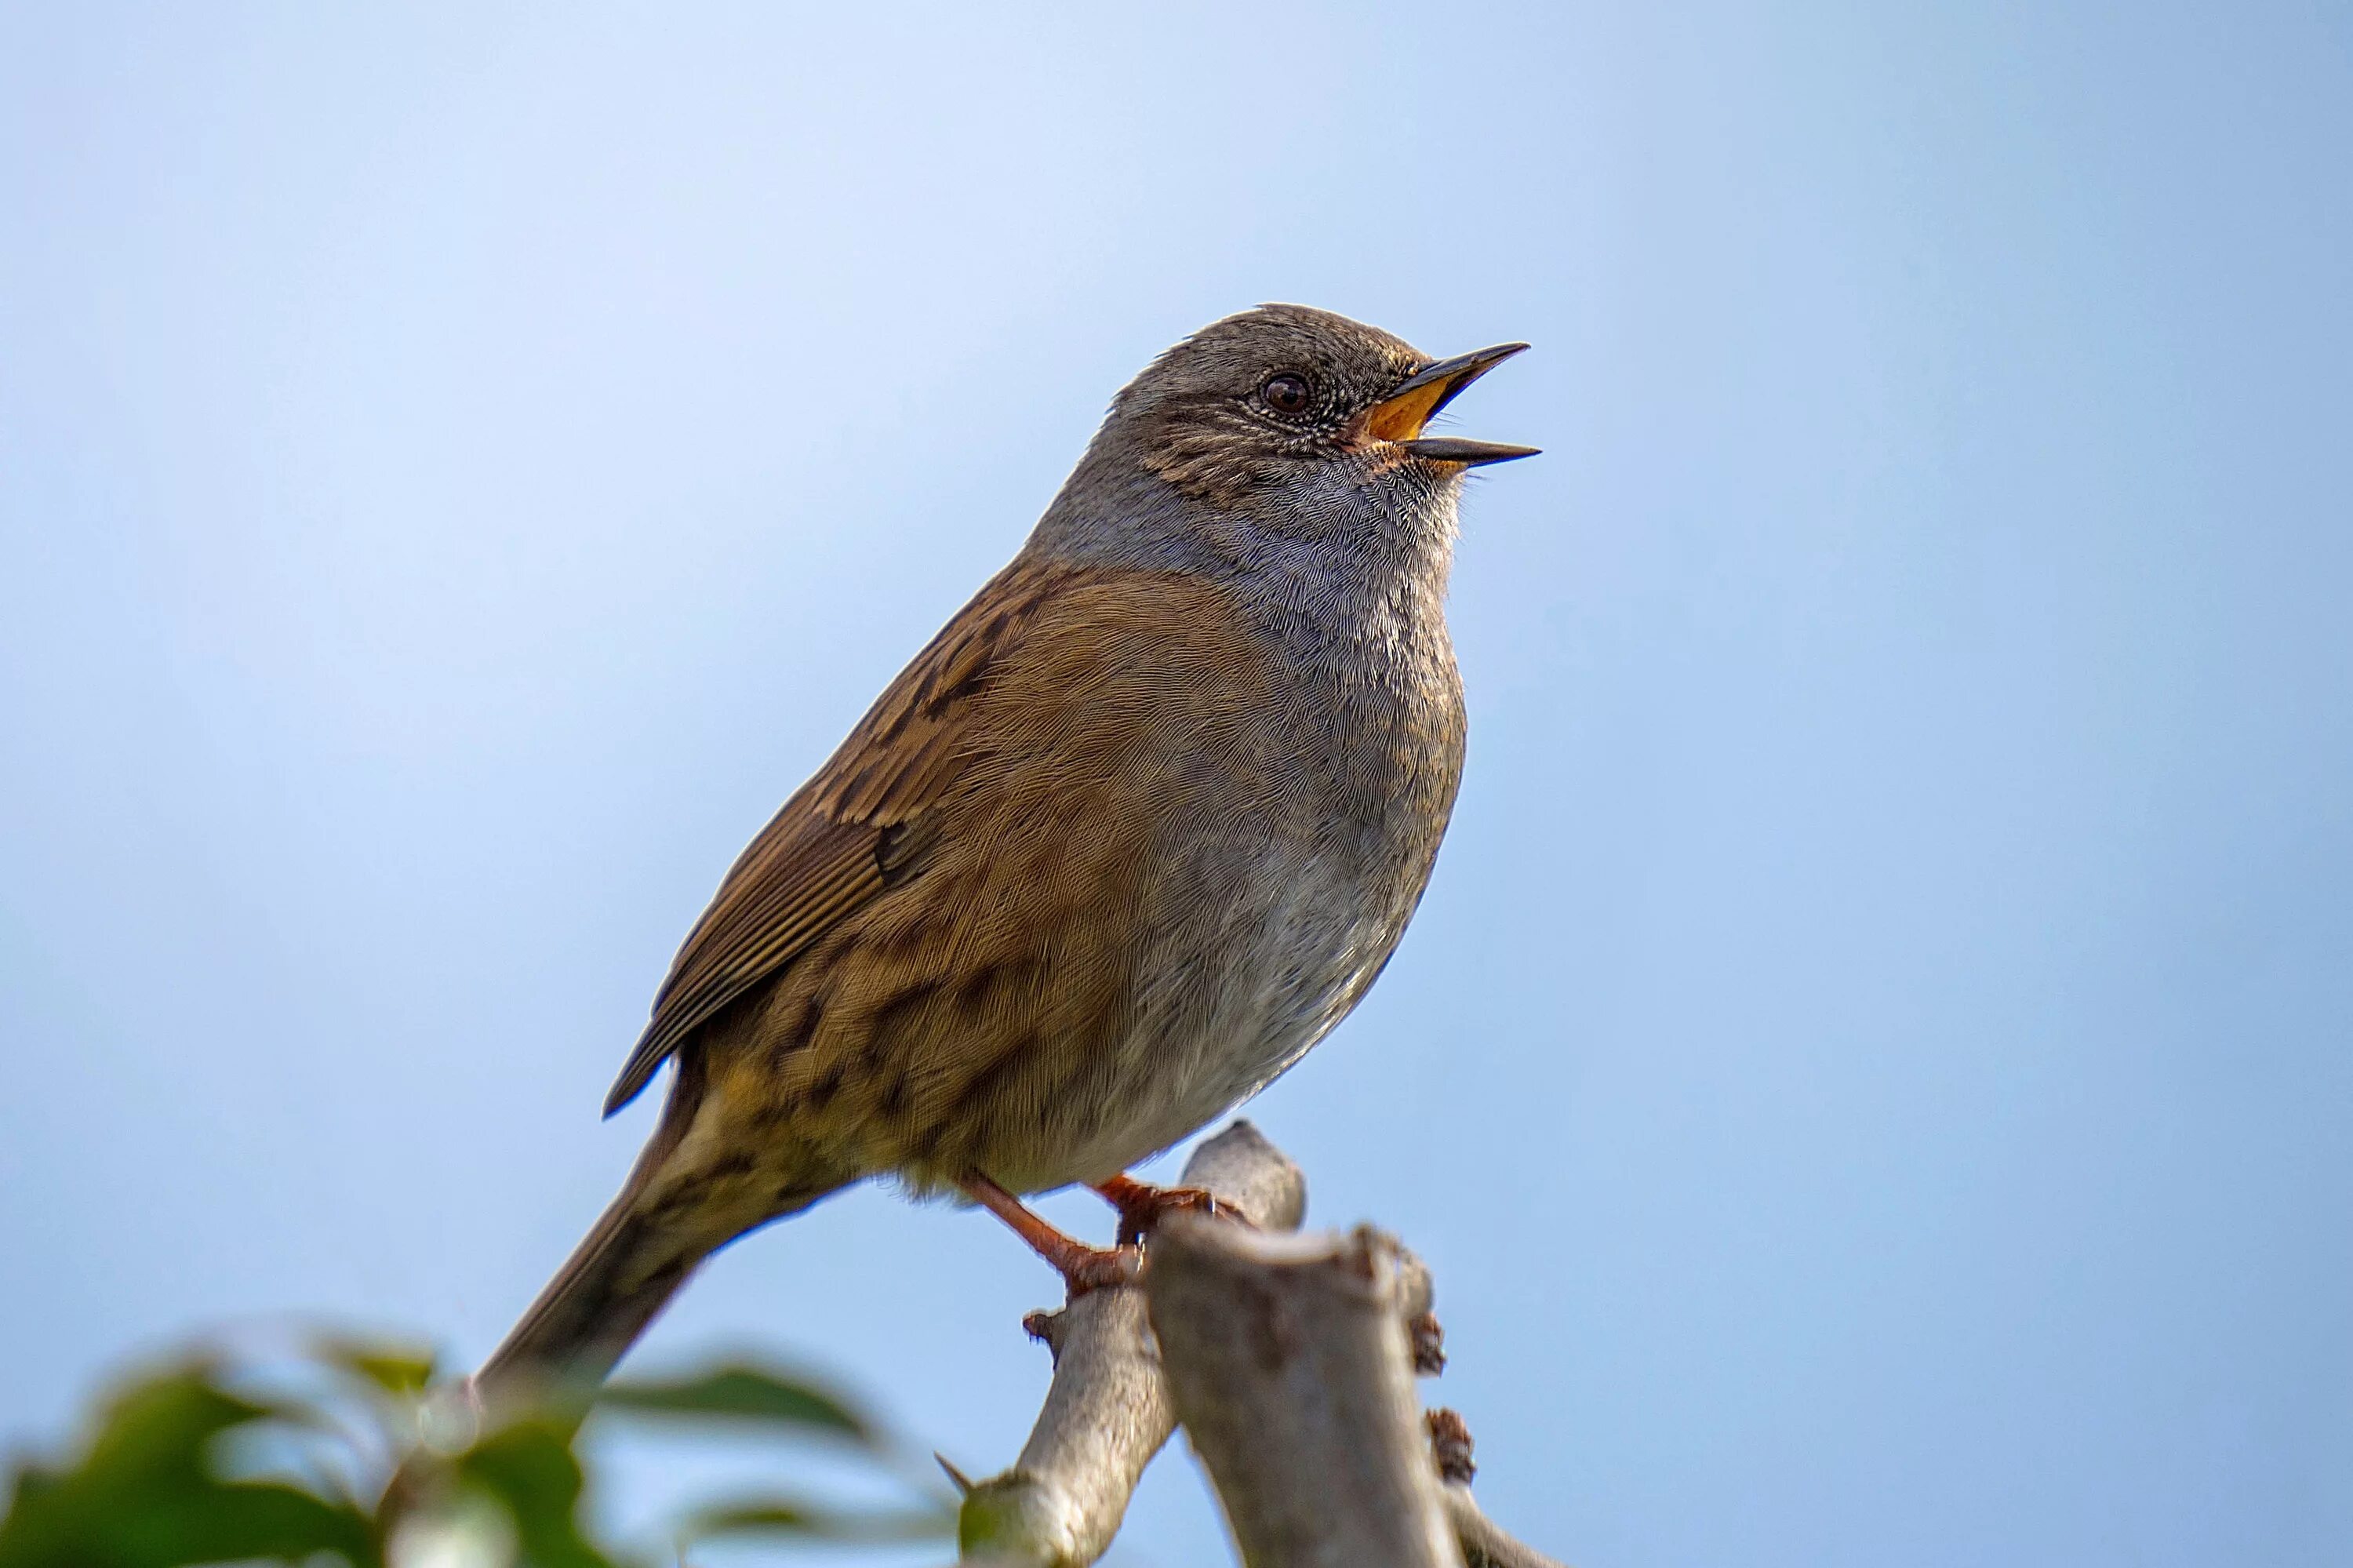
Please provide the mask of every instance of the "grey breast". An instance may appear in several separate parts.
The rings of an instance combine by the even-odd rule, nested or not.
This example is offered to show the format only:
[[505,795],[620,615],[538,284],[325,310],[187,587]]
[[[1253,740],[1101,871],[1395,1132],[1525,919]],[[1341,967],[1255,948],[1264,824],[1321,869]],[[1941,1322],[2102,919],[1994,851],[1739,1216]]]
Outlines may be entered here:
[[1191,863],[1170,874],[1198,883],[1186,924],[1143,968],[1134,1028],[1123,1055],[1150,1091],[1135,1096],[1136,1114],[1103,1128],[1103,1156],[1128,1163],[1179,1140],[1280,1075],[1347,1014],[1395,948],[1424,885],[1460,780],[1463,728],[1460,683],[1442,619],[1441,583],[1315,584],[1316,592],[1261,579],[1252,597],[1267,635],[1280,644],[1293,689],[1283,712],[1262,715],[1259,741],[1276,760],[1282,782],[1264,816],[1196,824],[1181,853]]

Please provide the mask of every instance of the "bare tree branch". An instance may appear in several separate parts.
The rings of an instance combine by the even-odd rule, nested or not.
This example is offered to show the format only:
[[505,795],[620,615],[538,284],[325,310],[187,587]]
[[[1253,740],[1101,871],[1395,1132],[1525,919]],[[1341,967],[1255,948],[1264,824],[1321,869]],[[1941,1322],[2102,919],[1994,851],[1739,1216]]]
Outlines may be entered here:
[[[1204,1292],[1195,1306],[1174,1304],[1153,1284],[1184,1221],[1175,1219],[1157,1239],[1142,1284],[1090,1292],[1060,1311],[1033,1313],[1024,1324],[1053,1351],[1056,1371],[1036,1425],[1013,1468],[976,1484],[948,1468],[965,1496],[958,1528],[965,1568],[1085,1568],[1109,1549],[1142,1472],[1166,1442],[1177,1421],[1152,1321],[1171,1309],[1187,1318],[1186,1326],[1163,1325],[1181,1341],[1233,1334],[1238,1304],[1229,1293]],[[1208,1238],[1299,1250],[1300,1258],[1331,1260],[1370,1246],[1380,1261],[1369,1266],[1387,1280],[1380,1292],[1413,1372],[1435,1376],[1445,1365],[1442,1333],[1430,1311],[1433,1287],[1426,1266],[1388,1238],[1280,1239],[1303,1217],[1305,1182],[1298,1168],[1245,1120],[1199,1145],[1179,1180],[1205,1190],[1260,1228],[1258,1234],[1218,1221],[1194,1221]],[[1452,1412],[1432,1412],[1427,1449],[1415,1422],[1408,1378],[1406,1444],[1435,1485],[1446,1528],[1462,1554],[1434,1559],[1479,1568],[1559,1568],[1558,1564],[1510,1538],[1480,1510],[1470,1491],[1470,1434]],[[1317,1395],[1333,1408],[1354,1407],[1370,1388],[1390,1386],[1396,1372],[1377,1358],[1341,1356],[1324,1374],[1340,1382]],[[1236,1506],[1198,1427],[1193,1433],[1231,1518]],[[1330,1523],[1329,1493],[1299,1493],[1320,1523]],[[1356,1323],[1356,1349],[1388,1341]],[[1253,1393],[1256,1400],[1291,1400],[1295,1388]],[[1269,1427],[1256,1441],[1289,1441],[1282,1427]],[[1326,1558],[1248,1558],[1250,1563],[1320,1562]],[[1249,1374],[1271,1383],[1277,1370]],[[1393,1422],[1387,1441],[1398,1443]]]
[[1433,1457],[1441,1483],[1449,1516],[1456,1532],[1467,1568],[1564,1568],[1559,1563],[1511,1537],[1483,1513],[1470,1490],[1476,1467],[1472,1459],[1473,1443],[1466,1424],[1454,1410],[1440,1408],[1429,1412],[1426,1418]]
[[[1092,1291],[1058,1312],[1033,1314],[1027,1326],[1054,1351],[1055,1374],[1033,1432],[1012,1469],[970,1487],[959,1516],[959,1541],[967,1559],[1051,1568],[1083,1568],[1102,1555],[1114,1538],[1137,1480],[1176,1425],[1141,1288],[1132,1286]],[[1300,1169],[1244,1119],[1198,1146],[1184,1169],[1182,1183],[1204,1189],[1264,1231],[1295,1229],[1305,1211],[1305,1182]]]
[[1408,1329],[1409,1273],[1397,1242],[1366,1226],[1343,1238],[1269,1235],[1189,1216],[1176,1216],[1158,1234],[1144,1283],[1172,1401],[1217,1489],[1246,1568],[1458,1568],[1463,1563],[1420,1421]]
[[1561,1563],[1512,1537],[1482,1512],[1467,1487],[1449,1484],[1443,1488],[1449,1518],[1457,1536],[1467,1568],[1564,1568]]

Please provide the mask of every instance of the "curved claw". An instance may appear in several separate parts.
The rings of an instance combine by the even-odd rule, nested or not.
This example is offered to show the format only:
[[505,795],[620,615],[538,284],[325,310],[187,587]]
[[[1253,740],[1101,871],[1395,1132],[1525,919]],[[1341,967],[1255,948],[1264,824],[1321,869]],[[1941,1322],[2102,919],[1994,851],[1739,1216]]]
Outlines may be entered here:
[[1194,1187],[1159,1187],[1123,1175],[1090,1186],[1117,1210],[1121,1220],[1119,1240],[1123,1245],[1141,1243],[1169,1213],[1184,1212],[1250,1224],[1248,1218],[1205,1189]]
[[1140,1272],[1143,1258],[1140,1247],[1130,1244],[1105,1249],[1080,1245],[1062,1258],[1050,1259],[1063,1277],[1069,1295],[1072,1299],[1096,1289],[1113,1287],[1134,1283]]

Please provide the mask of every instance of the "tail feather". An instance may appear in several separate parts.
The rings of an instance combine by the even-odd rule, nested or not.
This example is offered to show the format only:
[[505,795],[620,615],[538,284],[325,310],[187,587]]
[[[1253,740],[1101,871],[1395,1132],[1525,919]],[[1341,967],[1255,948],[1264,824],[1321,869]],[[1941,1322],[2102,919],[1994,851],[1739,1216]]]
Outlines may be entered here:
[[473,1378],[474,1399],[482,1408],[509,1411],[525,1408],[584,1409],[628,1349],[649,1326],[704,1257],[747,1230],[811,1205],[843,1184],[839,1177],[813,1181],[805,1192],[769,1194],[755,1211],[728,1213],[726,1184],[696,1181],[693,1172],[672,1169],[702,1099],[700,1064],[681,1057],[681,1071],[659,1124],[620,1192]]
[[638,1192],[625,1189],[475,1375],[476,1393],[487,1403],[586,1403],[632,1342],[650,1325],[703,1255],[661,1236],[637,1208]]

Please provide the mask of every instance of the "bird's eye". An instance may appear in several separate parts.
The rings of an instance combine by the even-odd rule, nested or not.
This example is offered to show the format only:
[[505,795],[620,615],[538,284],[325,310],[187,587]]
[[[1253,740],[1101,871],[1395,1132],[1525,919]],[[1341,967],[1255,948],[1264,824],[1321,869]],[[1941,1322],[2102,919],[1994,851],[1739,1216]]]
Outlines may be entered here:
[[1294,374],[1283,373],[1270,377],[1261,387],[1261,396],[1268,406],[1276,412],[1288,415],[1295,415],[1304,411],[1311,401],[1311,389],[1305,378]]

